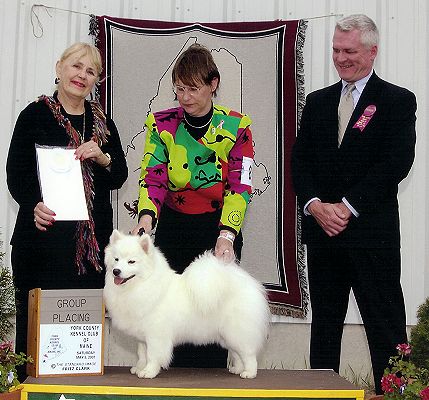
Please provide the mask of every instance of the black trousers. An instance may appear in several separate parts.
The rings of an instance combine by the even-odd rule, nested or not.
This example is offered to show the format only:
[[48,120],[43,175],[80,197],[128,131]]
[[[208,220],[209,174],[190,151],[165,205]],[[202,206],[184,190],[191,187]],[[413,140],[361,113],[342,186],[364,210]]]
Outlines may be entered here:
[[[192,215],[179,213],[164,205],[161,212],[155,235],[155,245],[160,248],[172,268],[180,275],[194,259],[205,251],[214,248],[219,232],[218,224],[220,219],[220,210],[212,213]],[[171,367],[216,368],[225,368],[227,363],[227,351],[216,344],[201,346],[195,346],[190,343],[175,347]],[[241,259],[242,239],[241,232],[234,241],[234,249],[237,259]]]
[[347,310],[350,290],[352,289],[363,321],[369,347],[376,390],[376,394],[382,394],[381,381],[384,369],[388,366],[389,357],[398,353],[395,349],[397,344],[407,342],[405,308],[400,279],[400,248],[379,249],[339,248],[317,248],[307,245],[307,257],[312,315],[310,354],[310,367],[316,369],[327,368],[339,372],[343,325]]
[[[45,247],[37,246],[31,247],[12,245],[11,259],[14,281],[16,289],[15,296],[16,307],[17,311],[16,316],[16,336],[15,345],[16,351],[27,353],[27,332],[28,310],[28,294],[31,289],[40,288],[45,290],[50,289],[82,289],[103,288],[104,284],[104,272],[100,273],[95,271],[92,267],[87,267],[87,273],[83,275],[78,275],[76,267],[74,263],[75,255],[75,244],[73,243],[67,247],[49,246]],[[24,365],[17,368],[20,383],[24,381],[26,377],[26,366]]]

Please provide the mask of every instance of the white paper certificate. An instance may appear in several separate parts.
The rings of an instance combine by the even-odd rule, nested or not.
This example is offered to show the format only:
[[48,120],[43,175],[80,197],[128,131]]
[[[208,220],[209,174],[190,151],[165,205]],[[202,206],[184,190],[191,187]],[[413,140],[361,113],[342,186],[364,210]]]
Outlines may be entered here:
[[89,219],[84,190],[80,160],[76,160],[74,155],[75,149],[71,149],[59,147],[41,147],[36,145],[39,179],[44,204],[56,214],[55,220],[87,220]]

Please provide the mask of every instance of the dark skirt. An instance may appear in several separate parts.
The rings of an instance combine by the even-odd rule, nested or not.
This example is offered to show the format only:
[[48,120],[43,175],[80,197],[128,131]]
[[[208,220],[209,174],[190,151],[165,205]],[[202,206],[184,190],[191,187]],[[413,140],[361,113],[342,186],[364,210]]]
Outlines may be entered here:
[[[205,251],[214,249],[219,233],[219,222],[222,211],[200,214],[181,214],[164,205],[161,212],[155,235],[155,244],[163,253],[174,270],[181,274],[194,259]],[[188,344],[175,347],[171,367],[212,368],[225,368],[227,360],[227,351],[216,344],[204,346],[196,346]],[[241,252],[243,241],[241,233],[238,234],[234,242],[234,249],[237,259],[241,259]]]
[[[75,264],[75,260],[76,248],[75,241],[71,240],[68,244],[61,247],[57,246],[41,246],[36,243],[31,248],[27,243],[25,246],[13,245],[12,247],[11,258],[14,281],[16,289],[15,295],[16,307],[17,311],[16,316],[16,336],[15,347],[17,352],[27,352],[27,331],[28,309],[28,294],[31,289],[40,288],[44,290],[55,289],[84,289],[103,288],[104,284],[104,271],[98,272],[91,266],[87,267],[87,273],[79,276]],[[17,368],[20,382],[22,382],[26,377],[25,365]]]
[[[161,212],[155,235],[155,245],[160,248],[172,268],[179,273],[182,273],[189,264],[198,256],[207,250],[214,249],[219,233],[219,222],[222,211],[217,211],[212,213],[196,214],[184,214],[175,211],[164,205]],[[238,260],[240,260],[243,241],[241,231],[237,236],[234,242],[234,251]]]

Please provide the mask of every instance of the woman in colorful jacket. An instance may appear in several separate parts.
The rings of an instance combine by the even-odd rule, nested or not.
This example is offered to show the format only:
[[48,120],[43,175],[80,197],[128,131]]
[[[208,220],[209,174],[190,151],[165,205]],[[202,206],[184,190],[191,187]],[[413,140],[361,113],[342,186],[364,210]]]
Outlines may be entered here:
[[[228,261],[234,258],[240,259],[242,244],[241,229],[246,212],[251,191],[251,176],[253,160],[253,146],[250,126],[251,120],[248,116],[219,105],[213,104],[212,99],[216,94],[220,81],[220,74],[209,50],[202,45],[193,44],[178,57],[172,72],[173,89],[179,103],[179,107],[150,114],[146,121],[147,134],[141,169],[138,209],[139,223],[133,230],[134,234],[151,231],[156,227],[155,243],[163,252],[173,269],[180,273],[200,254],[209,249],[214,249],[215,255]],[[196,356],[190,355],[188,347],[183,358],[190,358],[182,363],[176,350],[172,366],[224,367],[226,362],[224,355],[218,359],[207,354],[202,355],[200,363],[196,361]]]

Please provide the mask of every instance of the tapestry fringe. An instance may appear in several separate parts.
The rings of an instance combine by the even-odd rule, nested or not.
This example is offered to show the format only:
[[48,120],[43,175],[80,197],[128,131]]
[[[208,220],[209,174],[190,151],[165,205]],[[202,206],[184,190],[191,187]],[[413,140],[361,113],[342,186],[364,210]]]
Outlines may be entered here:
[[[297,212],[296,217],[296,243],[297,251],[296,258],[300,291],[302,304],[300,308],[275,304],[270,304],[271,312],[276,315],[289,316],[296,318],[304,318],[307,316],[309,307],[309,298],[308,285],[306,271],[305,248],[301,241],[301,215],[297,204],[296,208]],[[308,20],[299,20],[296,36],[295,54],[296,72],[297,109],[297,126],[299,130],[300,121],[305,102],[305,82],[303,48],[305,41],[305,35],[308,24]]]
[[[297,101],[297,129],[299,129],[302,113],[305,103],[305,93],[304,58],[304,51],[305,35],[309,21],[303,20],[299,20],[296,44],[296,61]],[[308,313],[308,309],[310,302],[309,290],[306,271],[307,267],[305,252],[305,247],[301,240],[301,226],[302,216],[297,203],[295,207],[296,211],[296,259],[302,299],[302,318],[306,317]]]
[[93,38],[93,42],[97,47],[99,40],[99,34],[100,32],[98,24],[97,18],[94,14],[90,14],[89,31],[88,35],[92,37]]
[[[305,35],[308,24],[308,20],[300,20],[298,26],[296,50],[296,60],[297,70],[296,74],[297,86],[297,128],[299,129],[302,113],[305,103],[305,85],[304,62],[303,50],[305,42]],[[296,222],[297,258],[297,264],[302,300],[302,318],[306,317],[308,313],[309,303],[309,294],[306,270],[306,265],[305,248],[301,240],[301,225],[302,217],[297,203],[296,208],[297,211]]]
[[302,113],[305,103],[305,85],[304,62],[303,49],[304,47],[306,30],[308,26],[308,20],[300,20],[298,25],[296,41],[296,71],[297,93],[297,126],[299,130]]
[[275,303],[270,303],[269,306],[271,314],[275,315],[288,317],[299,318],[303,319],[306,315],[306,311],[302,309],[297,308],[293,308],[293,307]]
[[[96,15],[92,14],[90,14],[89,30],[88,35],[93,38],[92,39],[93,43],[96,47],[99,47],[99,37],[100,31],[98,21]],[[95,85],[94,90],[94,96],[97,101],[100,102],[101,96],[101,91],[100,86],[101,82],[100,81]]]

